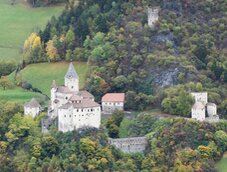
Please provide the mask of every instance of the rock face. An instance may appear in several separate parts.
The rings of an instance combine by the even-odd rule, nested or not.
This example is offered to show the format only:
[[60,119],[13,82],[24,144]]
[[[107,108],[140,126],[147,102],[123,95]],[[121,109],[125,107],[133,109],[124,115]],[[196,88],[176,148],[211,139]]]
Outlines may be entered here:
[[151,70],[151,74],[153,78],[153,82],[155,86],[162,88],[168,86],[172,86],[178,84],[178,76],[180,72],[180,69],[177,67],[170,67],[166,69],[156,68]]

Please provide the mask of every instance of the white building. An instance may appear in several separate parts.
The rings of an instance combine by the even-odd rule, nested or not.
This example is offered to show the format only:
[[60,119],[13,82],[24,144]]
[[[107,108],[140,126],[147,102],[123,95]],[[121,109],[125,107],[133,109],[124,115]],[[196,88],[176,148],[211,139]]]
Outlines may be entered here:
[[109,93],[105,94],[102,98],[102,111],[105,113],[112,113],[116,110],[122,110],[122,111],[124,110],[125,94],[123,93]]
[[159,15],[158,12],[159,14],[159,9],[157,8],[148,8],[148,26],[152,28],[153,28],[155,24],[158,20],[159,19]]
[[195,103],[192,108],[192,117],[193,119],[197,119],[197,120],[201,121],[205,120],[206,114],[206,110],[205,105],[201,102],[195,102]]
[[40,105],[34,97],[32,100],[31,98],[31,101],[24,104],[24,115],[31,115],[33,118],[41,112],[41,110],[42,110]]
[[216,104],[212,103],[207,103],[207,113],[209,117],[211,117],[215,115],[217,115],[217,108]]
[[63,86],[57,86],[54,80],[53,82],[51,92],[51,99],[49,109],[48,116],[52,118],[58,118],[58,130],[64,132],[75,130],[79,128],[86,127],[92,127],[99,128],[101,120],[101,112],[100,105],[94,101],[94,96],[86,91],[79,91],[79,78],[76,72],[72,63],[70,63],[68,70],[64,78],[65,82]]
[[191,94],[192,96],[195,100],[195,102],[201,102],[205,104],[209,103],[208,102],[208,96],[207,92],[192,92]]
[[196,119],[200,121],[202,121],[206,120],[210,122],[217,122],[219,120],[219,116],[217,114],[217,108],[216,104],[212,103],[208,103],[208,96],[207,92],[192,92],[191,94],[195,101],[195,103],[192,108],[191,111],[192,118]]

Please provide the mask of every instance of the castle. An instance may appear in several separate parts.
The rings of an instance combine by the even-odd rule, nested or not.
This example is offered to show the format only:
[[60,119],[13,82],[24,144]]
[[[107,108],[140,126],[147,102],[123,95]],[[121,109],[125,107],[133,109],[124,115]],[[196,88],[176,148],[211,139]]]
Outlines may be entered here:
[[48,114],[49,118],[53,119],[58,118],[58,130],[64,132],[75,130],[79,128],[86,127],[92,127],[99,128],[101,120],[101,109],[99,104],[94,101],[94,96],[88,92],[84,90],[85,91],[79,91],[79,78],[76,72],[72,63],[70,63],[68,70],[64,78],[64,85],[60,86],[56,85],[55,81],[53,81],[51,89],[51,97],[50,104],[48,110]]
[[204,121],[205,120],[211,122],[217,122],[219,120],[219,116],[217,114],[217,108],[216,104],[212,103],[208,103],[208,96],[207,92],[192,92],[191,94],[195,101],[194,105],[192,106],[191,113],[193,119],[196,119],[200,121]]

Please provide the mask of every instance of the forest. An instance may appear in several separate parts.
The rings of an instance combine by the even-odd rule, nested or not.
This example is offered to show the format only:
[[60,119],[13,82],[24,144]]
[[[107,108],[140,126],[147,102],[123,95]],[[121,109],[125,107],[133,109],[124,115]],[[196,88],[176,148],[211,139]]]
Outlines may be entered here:
[[[52,63],[70,61],[83,62],[89,66],[84,87],[99,100],[106,92],[126,92],[126,110],[139,112],[148,110],[148,113],[138,113],[130,119],[130,124],[127,129],[128,137],[145,136],[150,140],[145,153],[125,154],[108,144],[108,137],[116,138],[120,137],[119,132],[122,121],[125,117],[123,113],[116,112],[103,122],[100,129],[86,128],[76,131],[64,133],[58,132],[56,126],[52,126],[48,134],[41,133],[41,119],[47,114],[43,113],[34,118],[23,115],[23,108],[20,103],[0,101],[0,163],[1,171],[65,171],[69,172],[96,171],[103,171],[182,172],[216,172],[215,163],[220,160],[227,149],[227,122],[223,120],[217,123],[200,122],[193,120],[176,117],[190,117],[193,100],[189,92],[196,91],[208,91],[208,100],[218,105],[218,113],[222,119],[227,119],[227,42],[226,37],[227,33],[226,2],[222,0],[131,0],[82,0],[78,1],[67,1],[65,8],[60,16],[51,18],[43,30],[31,33],[24,43],[22,50],[23,59],[20,63],[8,62],[0,62],[0,86],[4,90],[10,89],[14,83],[6,76],[14,71],[13,75],[16,85],[28,90],[42,92],[32,88],[31,84],[23,81],[19,73],[28,66],[45,62]],[[147,23],[147,11],[149,7],[159,7],[159,19],[154,28],[150,28]],[[149,111],[156,108],[168,114],[176,115],[173,117],[165,118],[152,115]],[[64,1],[28,1],[35,7],[50,3],[60,3]]]
[[[41,134],[40,121],[44,114],[42,114],[34,119],[30,116],[22,116],[22,107],[14,103],[5,102],[0,104],[0,126],[0,161],[1,171],[66,171],[70,172],[75,171],[141,171],[145,172],[152,171],[156,171],[167,172],[165,171],[179,172],[188,171],[186,172],[201,171],[211,172],[215,171],[214,166],[215,162],[221,158],[221,156],[227,148],[227,125],[226,121],[212,124],[208,123],[203,123],[191,120],[168,118],[159,119],[149,114],[138,115],[131,124],[129,132],[130,136],[139,136],[147,135],[149,142],[147,149],[144,153],[125,154],[107,144],[108,142],[104,124],[99,130],[90,128],[84,128],[78,131],[62,133],[57,131],[56,126],[52,126],[52,128],[48,134]],[[111,117],[118,126],[122,118],[115,114]]]

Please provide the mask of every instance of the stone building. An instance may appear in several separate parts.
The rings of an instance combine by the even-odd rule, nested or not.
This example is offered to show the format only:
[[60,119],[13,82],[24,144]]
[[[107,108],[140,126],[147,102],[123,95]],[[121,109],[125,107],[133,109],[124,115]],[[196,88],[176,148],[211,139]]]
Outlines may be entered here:
[[41,105],[39,104],[35,98],[32,98],[31,101],[24,104],[24,115],[31,115],[33,118],[37,115],[42,111]]
[[205,105],[201,102],[195,102],[195,103],[192,108],[192,118],[196,119],[200,121],[201,121],[205,120],[206,114],[206,110]]
[[216,104],[212,103],[207,103],[207,113],[209,117],[216,115],[217,115],[217,108]]
[[125,138],[115,139],[109,138],[109,144],[114,146],[122,151],[126,153],[133,153],[146,151],[145,150],[148,144],[148,139],[145,137],[133,137],[131,138]]
[[208,102],[208,96],[207,92],[192,92],[191,94],[192,96],[195,100],[195,102],[202,102],[203,104],[207,104]]
[[53,81],[51,92],[51,97],[50,104],[48,112],[48,116],[53,119],[58,118],[58,130],[64,132],[75,130],[79,128],[86,127],[92,127],[99,128],[101,120],[101,109],[99,104],[94,101],[94,96],[85,90],[81,91],[79,89],[79,78],[76,72],[72,63],[70,63],[68,70],[64,78],[64,85],[60,86],[56,85],[55,81]]
[[102,111],[105,113],[110,114],[108,113],[112,113],[116,110],[120,110],[122,111],[124,110],[125,94],[126,93],[108,93],[103,96],[101,102],[102,100]]
[[159,11],[159,8],[148,8],[148,26],[152,28],[154,27],[156,22],[157,22],[159,18],[159,13],[158,15]]
[[192,118],[196,119],[200,121],[204,121],[205,120],[211,122],[217,122],[219,120],[219,116],[217,114],[217,108],[216,104],[208,102],[208,96],[207,92],[192,92],[191,94],[195,101],[194,105],[192,107],[191,112]]

